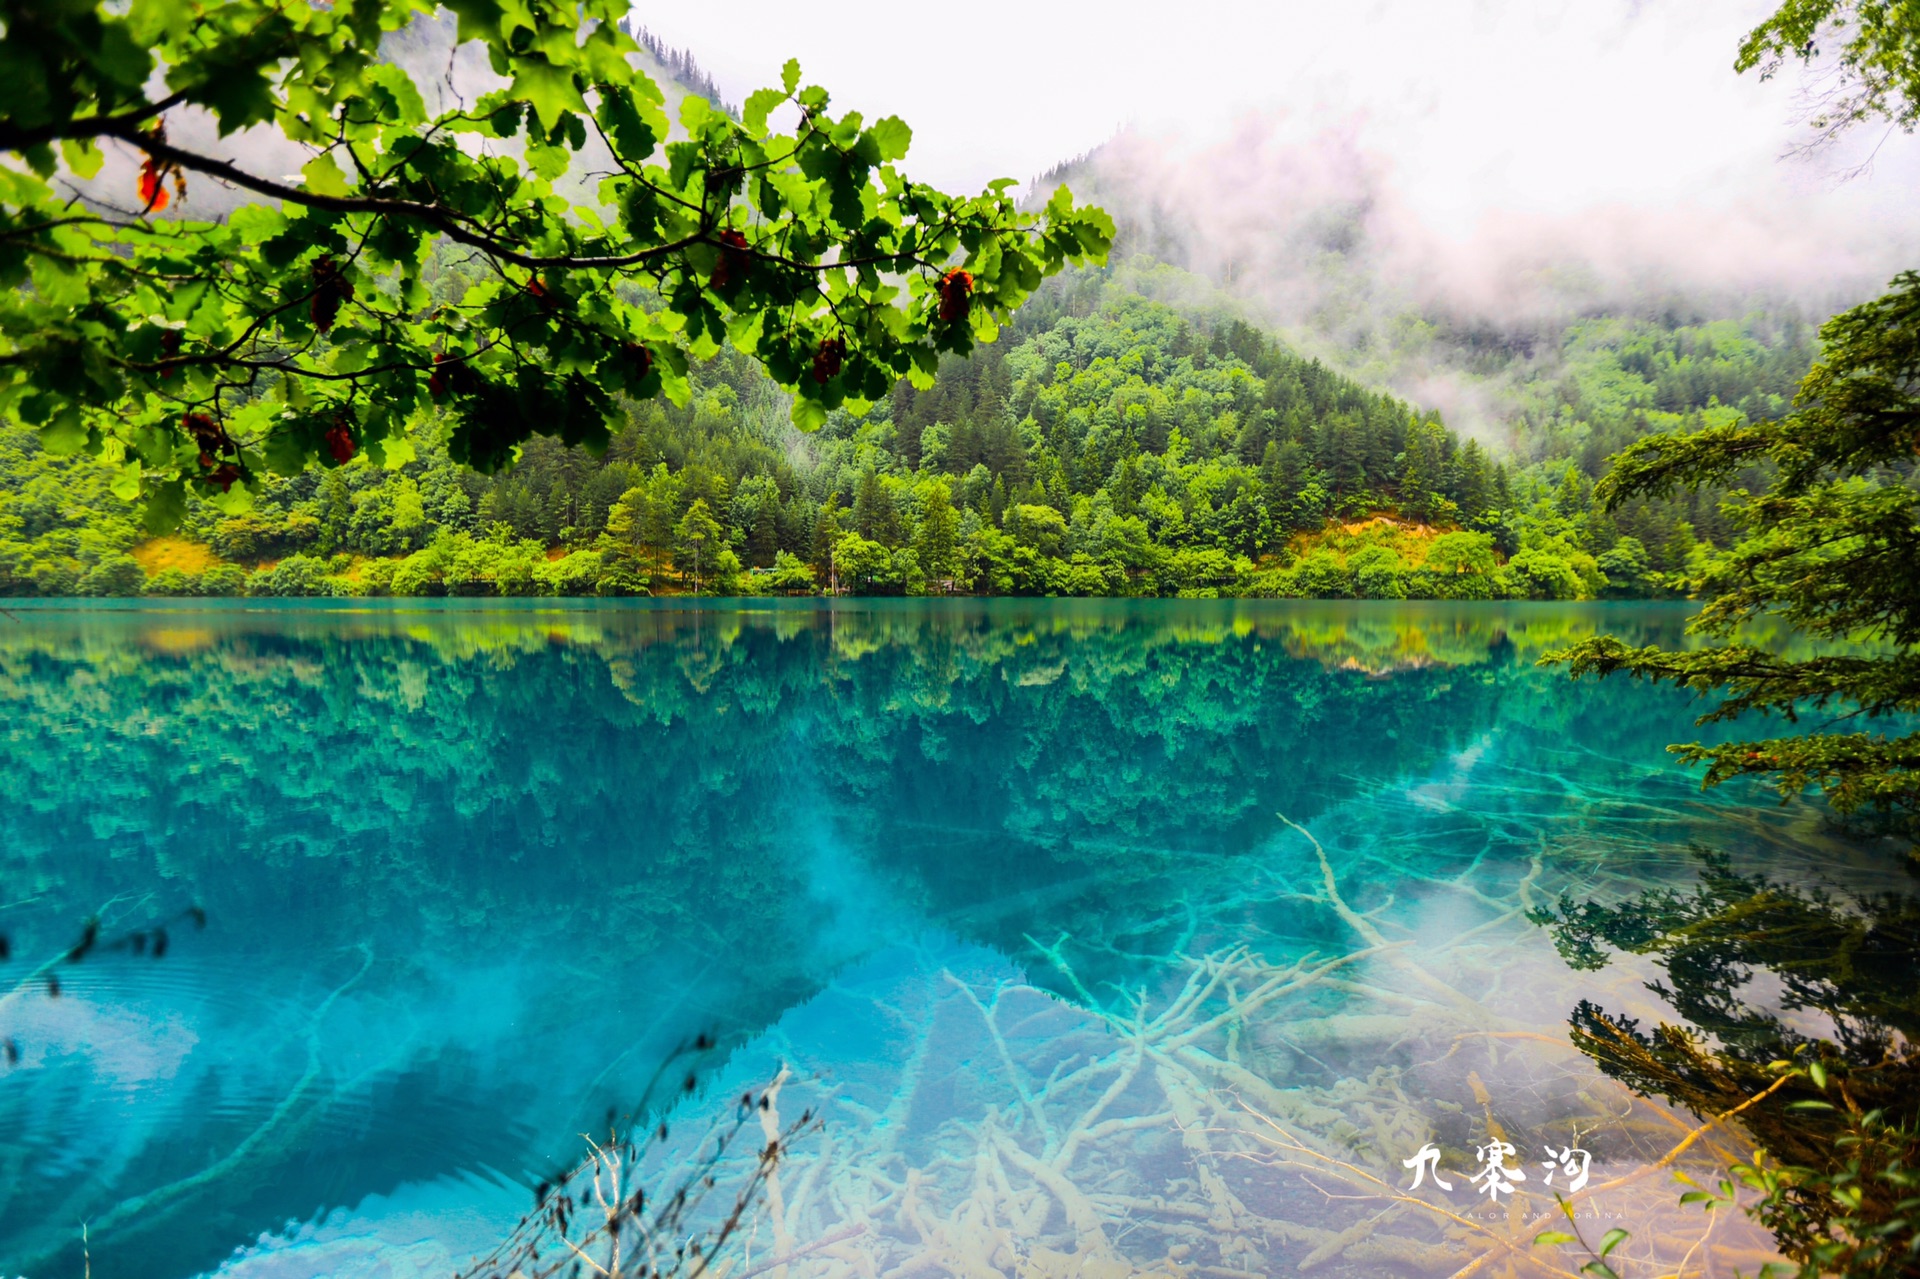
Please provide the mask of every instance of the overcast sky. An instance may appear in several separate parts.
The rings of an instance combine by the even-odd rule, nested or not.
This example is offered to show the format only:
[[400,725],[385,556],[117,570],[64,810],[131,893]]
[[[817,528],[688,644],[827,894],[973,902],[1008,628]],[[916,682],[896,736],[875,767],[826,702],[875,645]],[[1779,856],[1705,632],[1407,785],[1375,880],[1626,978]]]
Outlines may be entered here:
[[690,47],[731,99],[776,80],[784,58],[798,56],[809,80],[829,87],[839,108],[903,116],[916,131],[908,172],[951,189],[971,189],[996,176],[1024,179],[1129,127],[1171,150],[1209,148],[1250,115],[1304,135],[1340,121],[1389,176],[1397,198],[1436,232],[1466,235],[1492,214],[1568,215],[1600,207],[1743,207],[1758,199],[1804,204],[1859,235],[1911,240],[1920,227],[1911,196],[1920,168],[1920,147],[1903,134],[1884,141],[1870,175],[1837,181],[1882,136],[1862,130],[1847,151],[1809,161],[1780,159],[1805,132],[1797,123],[1794,78],[1768,84],[1730,69],[1739,37],[1773,6],[1764,0],[1397,0],[1330,4],[1322,0],[1191,0],[1146,6],[1054,0],[974,0],[965,6],[903,4],[896,0],[733,0],[726,4],[675,4],[636,15],[671,44]]

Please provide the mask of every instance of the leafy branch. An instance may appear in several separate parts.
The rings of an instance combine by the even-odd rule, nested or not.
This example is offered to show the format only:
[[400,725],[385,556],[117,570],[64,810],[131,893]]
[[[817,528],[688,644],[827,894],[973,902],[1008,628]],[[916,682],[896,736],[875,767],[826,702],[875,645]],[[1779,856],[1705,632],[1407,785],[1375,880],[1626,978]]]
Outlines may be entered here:
[[[456,3],[457,37],[486,52],[496,86],[457,110],[431,113],[409,73],[379,56],[385,36],[433,17],[425,0],[383,0],[338,12],[240,0],[207,11],[173,0],[119,7],[64,0],[52,7],[0,2],[13,75],[0,78],[0,267],[0,408],[37,427],[50,452],[88,451],[120,466],[155,530],[176,524],[191,491],[231,514],[246,508],[264,473],[373,458],[423,416],[447,420],[453,457],[483,471],[504,466],[534,432],[597,450],[625,420],[624,402],[660,395],[686,403],[688,366],[730,344],[756,357],[793,397],[795,422],[811,429],[839,407],[860,413],[903,377],[928,386],[941,355],[987,340],[1045,277],[1072,263],[1104,260],[1113,223],[1061,190],[1038,215],[1018,209],[1001,181],[976,198],[952,198],[898,171],[912,137],[903,121],[830,114],[828,95],[788,62],[779,87],[751,95],[738,121],[690,96],[670,122],[661,89],[637,68],[621,0]],[[294,178],[169,138],[169,113],[204,111],[223,135],[264,126],[310,156]],[[116,211],[99,180],[105,142],[141,155],[136,211]],[[257,198],[216,221],[193,218],[186,200],[189,177]],[[48,183],[60,161],[85,185],[78,200],[56,198]],[[783,108],[799,119],[791,135],[768,127]],[[246,443],[231,451],[204,448],[205,438]]]

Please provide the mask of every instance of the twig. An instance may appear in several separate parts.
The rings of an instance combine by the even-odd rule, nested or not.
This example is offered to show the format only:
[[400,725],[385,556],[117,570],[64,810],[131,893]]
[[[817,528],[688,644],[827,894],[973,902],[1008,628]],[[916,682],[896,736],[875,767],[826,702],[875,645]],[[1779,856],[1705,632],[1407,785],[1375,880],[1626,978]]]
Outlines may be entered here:
[[838,1243],[866,1234],[868,1230],[867,1224],[858,1224],[836,1232],[741,1273],[734,1279],[750,1279]]
[[1714,1127],[1740,1114],[1776,1092],[1798,1076],[1788,1072],[1763,1090],[1735,1106],[1714,1116],[1692,1130],[1676,1145],[1657,1161],[1633,1172],[1600,1184],[1587,1187],[1581,1192],[1582,1197],[1590,1196],[1601,1190],[1614,1188],[1640,1179],[1653,1172],[1669,1167],[1686,1151]]

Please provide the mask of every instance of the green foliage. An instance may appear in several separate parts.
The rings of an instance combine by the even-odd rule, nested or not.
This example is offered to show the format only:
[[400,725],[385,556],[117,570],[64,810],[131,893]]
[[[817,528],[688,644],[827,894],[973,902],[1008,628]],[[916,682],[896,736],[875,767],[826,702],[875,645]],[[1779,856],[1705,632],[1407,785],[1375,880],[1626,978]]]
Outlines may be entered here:
[[1823,69],[1825,77],[1811,113],[1810,124],[1827,138],[1863,120],[1886,119],[1909,133],[1920,120],[1920,7],[1911,0],[1789,0],[1747,35],[1740,48],[1735,68],[1742,73],[1759,66],[1763,80],[1773,77],[1790,58],[1808,64],[1821,57],[1822,44],[1838,50],[1835,61]]
[[319,558],[302,554],[295,554],[280,561],[270,568],[263,568],[246,578],[246,592],[253,595],[290,596],[329,596],[343,593],[338,587],[338,583],[328,576],[328,564]]
[[1490,535],[1454,531],[1436,538],[1427,553],[1426,563],[1429,571],[1453,576],[1474,575],[1491,575],[1498,567]]
[[[483,47],[494,85],[469,105],[434,113],[410,73],[379,55],[383,41],[433,21],[426,0],[376,0],[342,9],[239,0],[208,8],[167,0],[118,5],[58,0],[53,5],[0,4],[7,35],[0,96],[0,410],[35,427],[49,450],[87,453],[117,467],[122,492],[143,499],[151,528],[178,524],[193,495],[239,514],[272,473],[403,455],[408,425],[435,408],[450,423],[446,452],[459,464],[495,471],[535,432],[598,451],[622,425],[621,397],[687,399],[686,366],[728,343],[753,354],[792,396],[793,420],[814,427],[841,404],[860,411],[904,376],[929,381],[940,357],[988,341],[1045,277],[1072,263],[1104,260],[1113,225],[1060,190],[1039,215],[1018,211],[1002,183],[966,200],[909,181],[897,168],[912,135],[900,120],[829,114],[829,96],[788,65],[781,89],[754,94],[739,121],[689,96],[672,124],[660,88],[637,68],[621,0],[458,5],[458,41]],[[167,119],[202,110],[221,134],[264,127],[307,155],[299,179],[270,175],[169,138]],[[56,146],[72,171],[92,172],[104,143],[144,155],[137,191],[55,194]],[[188,186],[219,182],[263,200],[216,220],[160,215]],[[790,134],[769,127],[775,108],[795,125]]]
[[[1920,1033],[1920,998],[1911,979],[1912,958],[1920,944],[1920,901],[1897,894],[1848,899],[1735,872],[1725,855],[1701,852],[1699,887],[1689,894],[1657,889],[1613,905],[1562,898],[1555,909],[1534,913],[1535,922],[1551,926],[1559,953],[1576,969],[1599,969],[1613,950],[1652,956],[1666,976],[1648,987],[1675,1010],[1681,1022],[1644,1032],[1636,1022],[1583,1002],[1572,1016],[1574,1042],[1608,1074],[1701,1115],[1734,1115],[1763,1148],[1753,1161],[1732,1167],[1718,1194],[1697,1187],[1682,1198],[1712,1209],[1734,1206],[1737,1191],[1747,1191],[1748,1209],[1772,1230],[1805,1279],[1831,1274],[1863,1279],[1910,1274],[1920,1255],[1914,1215],[1920,1204],[1920,1059],[1913,1046]],[[1778,1007],[1754,1008],[1745,994],[1762,970],[1779,982]],[[1797,1028],[1812,1023],[1831,1026],[1830,1039]]]
[[[1693,652],[1634,646],[1598,636],[1548,659],[1567,662],[1576,675],[1621,673],[1724,695],[1701,722],[1769,712],[1793,721],[1806,709],[1831,707],[1865,719],[1899,717],[1920,707],[1920,498],[1914,461],[1920,434],[1920,274],[1906,273],[1886,296],[1836,317],[1823,328],[1824,354],[1805,380],[1792,417],[1648,436],[1625,450],[1597,492],[1610,509],[1633,497],[1727,481],[1755,465],[1765,469],[1762,490],[1733,489],[1722,506],[1743,535],[1728,553],[1694,558],[1692,588],[1709,599],[1692,630],[1723,642]],[[1920,735],[1814,732],[1770,739],[1672,748],[1689,762],[1706,764],[1706,785],[1747,774],[1770,776],[1785,796],[1817,785],[1841,813],[1863,809],[1911,814],[1920,802]],[[1869,647],[1792,660],[1738,639],[1740,628],[1769,615],[1820,639]]]
[[1573,565],[1565,558],[1548,548],[1526,548],[1513,557],[1508,566],[1517,579],[1526,597],[1536,599],[1577,598],[1581,595],[1581,578]]
[[[335,589],[374,594],[447,591],[440,556],[424,556],[404,570],[379,565],[418,555],[447,532],[487,541],[494,524],[543,549],[512,570],[459,574],[460,589],[627,595],[695,590],[695,560],[674,531],[696,500],[721,531],[701,555],[697,588],[711,592],[722,549],[742,565],[725,590],[803,590],[801,577],[769,574],[781,553],[812,566],[814,586],[870,593],[1118,595],[1226,594],[1475,600],[1661,595],[1716,552],[1714,519],[1682,504],[1642,501],[1615,517],[1594,509],[1594,489],[1571,459],[1534,463],[1518,474],[1439,422],[1299,357],[1215,307],[1167,308],[1142,296],[1167,270],[1136,262],[1123,274],[1076,273],[1043,286],[1000,344],[943,363],[928,390],[901,383],[863,418],[837,411],[812,435],[793,430],[786,397],[754,360],[730,349],[688,367],[685,405],[658,397],[623,404],[624,423],[598,456],[538,436],[523,443],[512,468],[483,479],[454,461],[449,420],[414,421],[380,465],[363,454],[342,465],[260,479],[249,510],[189,495],[180,534],[247,569],[297,554],[352,556]],[[101,459],[47,454],[34,431],[1,432],[0,496],[33,535],[0,535],[1,591],[70,594],[101,555],[137,549],[139,534],[113,489],[123,472]],[[847,531],[885,550],[888,564],[836,574],[832,552]],[[56,535],[29,507],[52,500],[72,532]],[[68,545],[85,528],[113,532],[90,551]],[[215,589],[190,571],[192,593]]]
[[114,475],[109,467],[48,456],[37,433],[0,421],[0,595],[78,594],[82,582],[108,562],[117,563],[138,541],[138,531],[127,505],[113,494]]
[[1624,535],[1612,547],[1597,557],[1596,566],[1606,577],[1613,593],[1628,595],[1637,594],[1640,587],[1650,579],[1650,562],[1645,546],[1636,538]]
[[[1488,341],[1488,335],[1470,329],[1441,335],[1465,366],[1456,375],[1477,398],[1499,407],[1513,434],[1505,452],[1514,491],[1491,503],[1502,508],[1506,526],[1492,520],[1480,526],[1497,535],[1504,555],[1519,549],[1518,523],[1550,516],[1564,521],[1583,549],[1599,557],[1621,537],[1633,537],[1649,551],[1651,574],[1682,574],[1688,567],[1684,553],[1675,554],[1676,529],[1685,523],[1696,539],[1727,546],[1734,528],[1718,509],[1723,486],[1629,500],[1607,512],[1593,509],[1591,487],[1616,453],[1651,432],[1690,432],[1722,424],[1775,419],[1787,412],[1796,386],[1817,354],[1814,329],[1789,311],[1707,320],[1618,315],[1593,317]],[[1651,575],[1632,590],[1636,594],[1662,594],[1684,589]],[[1360,369],[1388,375],[1389,365],[1362,364]]]
[[870,589],[894,582],[894,561],[886,546],[863,538],[858,532],[846,532],[834,545],[834,571],[839,578],[858,588]]
[[773,590],[788,592],[811,592],[816,585],[812,568],[787,551],[782,550],[776,554],[775,560],[766,578],[766,585]]
[[676,563],[683,573],[691,571],[696,593],[700,590],[700,575],[703,556],[709,569],[713,569],[721,536],[720,525],[713,518],[703,498],[696,497],[674,528]]

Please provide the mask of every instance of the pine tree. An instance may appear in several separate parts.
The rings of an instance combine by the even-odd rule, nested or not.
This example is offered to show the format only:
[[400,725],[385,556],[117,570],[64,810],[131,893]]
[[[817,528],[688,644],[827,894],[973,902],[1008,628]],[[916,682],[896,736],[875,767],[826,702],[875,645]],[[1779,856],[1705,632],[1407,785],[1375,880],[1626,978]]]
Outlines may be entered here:
[[1451,472],[1451,481],[1446,490],[1447,494],[1458,506],[1462,522],[1471,525],[1480,520],[1496,502],[1488,461],[1484,451],[1476,440],[1469,438],[1456,453]]
[[1442,429],[1436,421],[1420,418],[1408,431],[1399,481],[1399,509],[1404,516],[1421,523],[1433,523],[1443,497],[1438,493],[1442,472]]
[[675,515],[679,507],[681,486],[678,478],[669,472],[665,462],[657,463],[652,475],[643,487],[646,499],[639,527],[640,544],[657,558],[673,545]]
[[[1724,696],[1701,723],[1774,712],[1791,721],[1807,708],[1848,707],[1845,719],[1879,720],[1920,712],[1920,492],[1913,459],[1920,450],[1920,272],[1898,276],[1890,294],[1833,318],[1822,328],[1823,356],[1803,382],[1792,417],[1647,436],[1622,452],[1595,494],[1610,511],[1631,499],[1725,483],[1758,461],[1771,462],[1772,479],[1760,494],[1736,493],[1724,503],[1745,535],[1692,584],[1709,601],[1689,629],[1721,643],[1693,651],[1634,646],[1612,636],[1594,638],[1542,660],[1568,663],[1575,675],[1620,673]],[[1913,815],[1920,810],[1920,732],[1819,732],[1711,745],[1696,742],[1670,748],[1688,762],[1707,764],[1706,785],[1749,774],[1771,776],[1784,796],[1817,785],[1841,813],[1865,808]],[[1741,640],[1742,626],[1771,615],[1820,640],[1879,645],[1792,659]],[[1669,562],[1687,548],[1672,539],[1665,549]]]
[[820,579],[829,582],[831,588],[837,593],[837,576],[834,560],[834,549],[845,530],[840,518],[839,493],[834,493],[822,506],[813,526],[810,560]]
[[855,495],[850,517],[853,530],[869,541],[880,542],[881,508],[885,502],[879,475],[870,469],[860,474],[855,486]]

